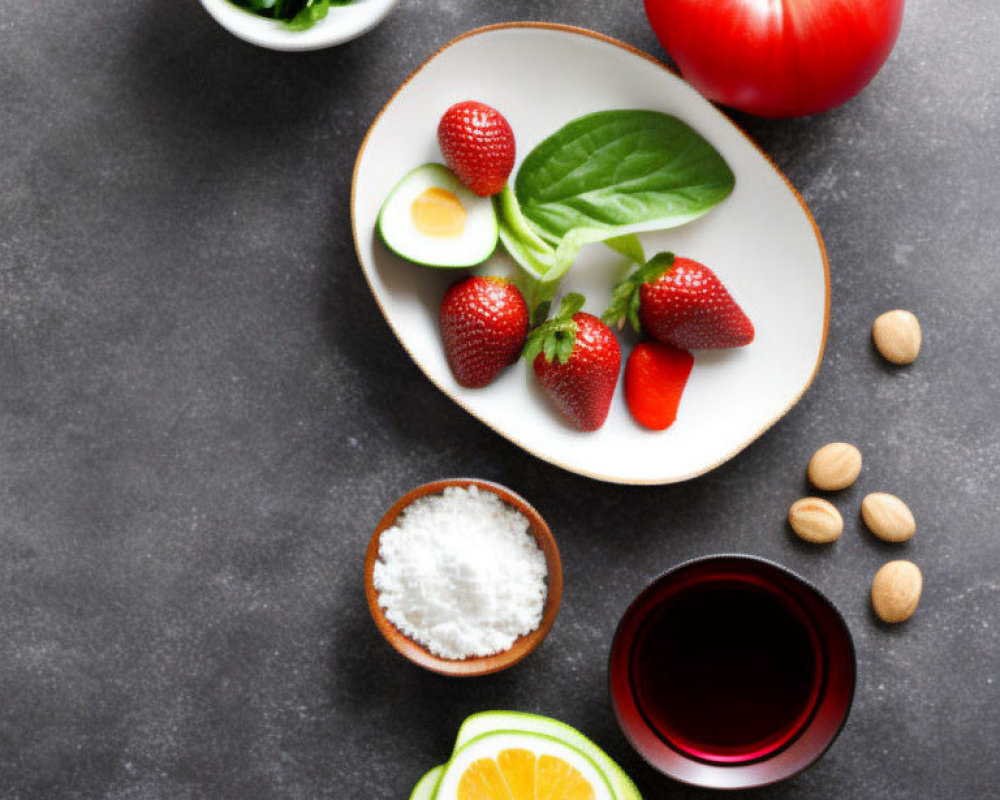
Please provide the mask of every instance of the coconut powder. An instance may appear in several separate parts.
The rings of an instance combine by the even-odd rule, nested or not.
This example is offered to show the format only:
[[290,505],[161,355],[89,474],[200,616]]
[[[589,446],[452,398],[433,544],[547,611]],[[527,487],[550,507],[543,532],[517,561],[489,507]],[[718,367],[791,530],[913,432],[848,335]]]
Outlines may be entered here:
[[420,498],[408,506],[394,525],[380,536],[379,558],[374,567],[373,581],[388,620],[402,632],[437,656],[452,659],[489,655],[509,649],[518,637],[534,631],[541,622],[546,596],[546,565],[544,555],[531,533],[528,519],[493,493],[473,487],[448,487],[441,493]]

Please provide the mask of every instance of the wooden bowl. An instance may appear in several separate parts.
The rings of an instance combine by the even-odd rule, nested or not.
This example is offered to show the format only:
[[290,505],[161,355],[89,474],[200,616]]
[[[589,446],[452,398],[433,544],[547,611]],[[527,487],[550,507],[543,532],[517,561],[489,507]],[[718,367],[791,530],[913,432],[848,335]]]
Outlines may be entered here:
[[[542,642],[552,626],[560,604],[562,588],[561,563],[557,546],[549,528],[539,513],[526,500],[504,486],[476,479],[445,479],[422,485],[405,494],[383,517],[374,531],[367,550],[364,576],[368,605],[377,627],[388,642],[400,653],[415,664],[437,673],[456,676],[469,676],[490,674],[510,667],[524,658]],[[508,505],[516,509],[528,519],[531,532],[544,555],[547,568],[547,594],[541,622],[537,628],[528,634],[517,638],[509,649],[489,656],[475,656],[462,659],[447,659],[437,656],[404,634],[389,621],[379,603],[373,580],[374,567],[378,557],[381,534],[393,525],[403,510],[418,498],[439,493],[451,486],[467,487],[474,486],[497,495]]]

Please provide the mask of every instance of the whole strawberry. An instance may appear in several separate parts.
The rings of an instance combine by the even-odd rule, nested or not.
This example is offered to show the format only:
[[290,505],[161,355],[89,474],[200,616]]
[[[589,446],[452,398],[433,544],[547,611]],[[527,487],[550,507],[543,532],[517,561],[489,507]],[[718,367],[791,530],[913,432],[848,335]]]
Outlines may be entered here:
[[503,369],[516,361],[524,346],[528,332],[529,314],[524,298],[516,286],[501,278],[471,276],[453,284],[445,293],[440,310],[439,321],[447,362],[459,384],[468,388],[481,388],[492,382]]
[[662,342],[687,350],[735,348],[750,344],[754,338],[754,326],[716,275],[707,266],[686,258],[676,258],[670,253],[659,253],[615,289],[613,301],[603,316],[604,321],[621,327],[627,318],[635,328]]
[[438,128],[438,137],[440,148],[448,166],[465,185],[476,194],[484,197],[499,193],[504,186],[513,168],[515,160],[515,139],[510,125],[501,113],[488,105],[474,101],[466,101],[451,106],[441,118]]
[[563,415],[580,431],[595,431],[603,425],[611,405],[621,366],[620,346],[613,332],[595,316],[581,311],[585,299],[580,294],[569,294],[564,298],[557,316],[535,329],[529,337],[524,357],[532,364],[539,383]]

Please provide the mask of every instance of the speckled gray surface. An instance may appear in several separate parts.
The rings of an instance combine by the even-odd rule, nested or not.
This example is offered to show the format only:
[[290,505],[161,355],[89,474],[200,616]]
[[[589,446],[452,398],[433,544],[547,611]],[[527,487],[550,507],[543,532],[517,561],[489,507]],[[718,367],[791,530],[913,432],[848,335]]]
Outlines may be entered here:
[[[1000,9],[993,0],[910,0],[897,49],[869,90],[839,109],[815,118],[773,122],[736,117],[802,191],[824,234],[832,268],[833,302],[826,358],[810,393],[777,427],[725,467],[686,485],[639,489],[599,484],[538,462],[482,426],[427,383],[385,326],[357,267],[349,231],[349,184],[355,151],[381,104],[422,59],[453,36],[478,25],[523,17],[589,26],[662,56],[637,2],[511,2],[407,0],[372,34],[336,50],[293,56],[260,51],[228,36],[192,1],[0,4],[0,586],[0,797],[4,800],[106,800],[402,798],[422,771],[443,759],[465,714],[502,706],[551,714],[583,729],[623,763],[649,799],[701,795],[658,776],[632,753],[615,725],[604,686],[611,633],[629,600],[656,573],[681,559],[717,551],[744,551],[774,558],[818,583],[844,611],[861,661],[855,707],[843,734],[820,764],[787,783],[746,797],[984,798],[1000,796],[1000,641],[997,339],[1000,77],[993,64]],[[360,569],[369,531],[398,494],[425,480],[458,473],[496,479],[524,493],[546,515],[561,544],[566,582],[562,611],[546,644],[523,664],[498,676],[459,682],[420,671],[390,651],[369,621]],[[836,438],[856,442],[867,458],[859,485],[838,497],[848,528],[839,543],[822,552],[794,541],[783,521],[788,504],[804,491],[803,466],[814,447]],[[893,630],[874,623],[866,601],[870,579],[881,562],[900,555],[917,560],[925,575],[925,595],[915,619]],[[884,366],[869,343],[874,315],[898,305],[916,310],[924,325],[924,353],[909,370]],[[856,508],[870,490],[897,492],[914,508],[920,533],[904,547],[883,546],[861,531]]]

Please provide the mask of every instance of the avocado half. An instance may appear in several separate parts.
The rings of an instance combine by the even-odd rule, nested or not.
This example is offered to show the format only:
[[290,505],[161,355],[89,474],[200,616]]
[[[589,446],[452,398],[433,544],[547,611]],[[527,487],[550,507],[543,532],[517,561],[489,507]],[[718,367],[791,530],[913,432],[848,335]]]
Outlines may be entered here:
[[[377,224],[379,234],[387,248],[402,258],[424,266],[443,268],[460,268],[478,265],[490,257],[496,248],[498,237],[498,225],[492,200],[472,193],[445,165],[429,163],[416,168],[403,177],[392,190],[380,209]],[[429,189],[445,190],[455,197],[465,213],[464,227],[459,235],[441,236],[429,235],[418,228],[412,211],[414,202]]]

